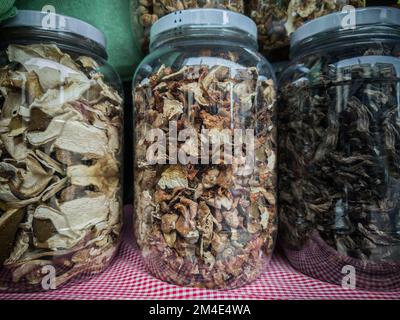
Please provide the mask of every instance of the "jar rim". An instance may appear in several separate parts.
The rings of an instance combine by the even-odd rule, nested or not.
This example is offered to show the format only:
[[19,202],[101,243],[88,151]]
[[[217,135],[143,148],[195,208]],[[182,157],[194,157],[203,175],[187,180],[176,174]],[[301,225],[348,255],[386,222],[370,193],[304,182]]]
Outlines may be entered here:
[[0,42],[12,41],[13,34],[17,41],[21,41],[20,31],[30,35],[29,42],[34,42],[34,37],[37,36],[39,40],[46,39],[56,42],[62,43],[67,40],[70,47],[74,41],[77,48],[81,48],[87,51],[95,51],[98,56],[107,59],[106,47],[107,43],[105,34],[100,30],[88,23],[79,19],[50,12],[37,11],[31,10],[18,10],[17,15],[13,18],[7,20],[0,24],[0,31],[5,31],[6,37],[2,37]]
[[199,9],[193,9],[177,11],[167,15],[158,20],[152,27],[150,33],[150,46],[155,42],[160,35],[170,32],[182,32],[183,30],[192,28],[199,29],[210,30],[210,33],[220,29],[229,29],[243,32],[247,36],[257,41],[258,34],[257,27],[254,21],[245,15],[228,10],[218,9],[201,8]]
[[395,27],[400,29],[400,9],[388,7],[372,7],[361,9],[355,9],[352,6],[344,7],[343,12],[338,12],[327,15],[308,22],[305,24],[292,34],[291,39],[291,50],[314,37],[321,36],[330,37],[332,32],[354,32],[355,36],[358,29],[370,26],[388,26]]

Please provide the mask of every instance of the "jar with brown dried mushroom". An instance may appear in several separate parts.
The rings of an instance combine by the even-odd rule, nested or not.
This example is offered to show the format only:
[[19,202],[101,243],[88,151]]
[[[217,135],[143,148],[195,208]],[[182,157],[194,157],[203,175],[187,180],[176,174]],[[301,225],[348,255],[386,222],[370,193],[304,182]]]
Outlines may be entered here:
[[148,270],[159,279],[183,286],[230,289],[242,286],[255,280],[264,269],[273,251],[277,228],[276,193],[276,88],[273,74],[269,64],[257,51],[257,29],[253,21],[242,14],[216,9],[197,9],[169,15],[161,19],[152,28],[150,54],[139,67],[134,80],[135,134],[135,235]]
[[354,17],[357,22],[352,28],[344,29],[341,23],[346,17],[346,13],[335,13],[315,20],[296,31],[292,38],[292,61],[281,77],[281,98],[279,111],[280,227],[280,239],[288,260],[298,270],[310,276],[337,284],[369,290],[400,290],[400,67],[400,10],[387,7],[357,9]]
[[229,10],[240,13],[244,13],[245,12],[243,0],[130,0],[132,27],[137,39],[141,39],[139,45],[144,53],[148,53],[150,32],[151,27],[156,21],[164,16],[174,12],[190,9],[205,8],[212,8]]
[[305,23],[314,19],[328,14],[334,12],[343,10],[347,6],[352,6],[356,8],[365,7],[365,0],[272,0],[249,0],[246,10],[248,15],[256,22],[258,28],[260,51],[272,61],[283,61],[289,58],[290,35]]
[[55,15],[54,25],[43,29],[42,22],[47,17],[39,11],[19,11],[16,17],[6,22],[0,29],[0,289],[8,291],[39,291],[59,288],[65,284],[82,280],[105,269],[117,251],[121,226],[121,142],[123,101],[119,92],[120,84],[118,76],[106,62],[105,37],[100,31],[79,20],[63,16]]

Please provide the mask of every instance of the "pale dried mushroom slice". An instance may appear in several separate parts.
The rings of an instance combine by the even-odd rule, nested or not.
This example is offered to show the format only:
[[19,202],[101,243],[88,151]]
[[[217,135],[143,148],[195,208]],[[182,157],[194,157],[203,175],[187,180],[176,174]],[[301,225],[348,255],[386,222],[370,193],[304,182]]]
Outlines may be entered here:
[[[64,105],[71,103],[80,99],[83,95],[90,87],[90,83],[86,82],[73,82],[64,86],[63,90],[55,89],[51,89],[47,91],[44,95],[34,101],[28,108],[28,112],[34,108],[39,108],[43,112],[48,115],[52,117],[64,112]],[[29,114],[27,115],[24,114],[25,117],[29,116]]]
[[7,52],[10,61],[15,61],[16,57],[21,57],[21,59],[28,60],[35,57],[38,58],[42,58],[46,60],[51,60],[51,61],[60,63],[74,70],[79,71],[78,65],[73,61],[69,55],[62,52],[56,45],[51,45],[33,44],[28,46],[24,45],[9,45]]
[[164,98],[164,104],[163,109],[164,117],[169,121],[170,121],[181,115],[183,111],[183,105],[180,101],[168,99],[169,98]]
[[19,174],[21,177],[21,183],[18,185],[12,185],[12,190],[13,188],[15,194],[22,199],[27,199],[38,196],[48,185],[51,180],[52,180],[53,176],[51,172],[45,170],[37,159],[30,153],[25,160],[26,170],[20,169]]
[[[74,179],[85,178],[91,178],[98,179],[100,189],[107,190],[102,188],[101,189],[102,184],[101,181],[104,180],[104,187],[108,182],[112,185],[114,185],[114,181],[118,176],[119,170],[118,163],[115,158],[110,155],[106,155],[106,156],[97,160],[92,159],[93,165],[89,166],[83,165],[72,166],[68,167],[67,171],[67,175],[70,179],[73,185],[74,183]],[[103,179],[109,179],[108,181]]]
[[180,187],[184,188],[188,188],[188,182],[185,170],[183,170],[183,168],[179,166],[174,166],[176,167],[171,167],[167,169],[162,173],[161,178],[158,183],[161,189],[172,189]]
[[8,153],[11,155],[14,160],[19,161],[23,161],[27,156],[29,152],[29,150],[26,146],[25,144],[20,137],[9,137],[8,134],[2,134],[0,137],[4,144],[4,146]]
[[8,258],[12,252],[13,247],[16,239],[16,235],[18,230],[19,225],[22,221],[24,217],[24,210],[16,209],[11,209],[1,214],[0,219],[0,265],[2,265],[7,258]]
[[105,131],[83,123],[75,121],[67,121],[65,124],[61,133],[54,143],[54,147],[64,150],[79,154],[89,155],[94,157],[103,157],[107,154],[108,138]]
[[60,136],[63,131],[65,125],[67,121],[77,119],[77,112],[69,111],[53,118],[45,131],[41,132],[37,132],[33,131],[29,132],[26,136],[30,144],[34,146],[41,146],[46,144],[54,140]]

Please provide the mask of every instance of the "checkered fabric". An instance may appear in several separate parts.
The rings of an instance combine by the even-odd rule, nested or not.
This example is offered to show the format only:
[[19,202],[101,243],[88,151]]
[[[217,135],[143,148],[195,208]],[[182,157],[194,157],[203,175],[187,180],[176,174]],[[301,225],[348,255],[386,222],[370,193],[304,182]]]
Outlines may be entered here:
[[280,253],[275,255],[266,271],[256,282],[239,289],[228,291],[218,291],[202,289],[180,287],[161,282],[150,275],[143,265],[139,250],[133,245],[133,241],[129,234],[125,234],[119,254],[111,266],[103,273],[85,282],[63,288],[59,290],[43,293],[10,294],[4,293],[0,294],[0,300],[10,299],[27,300],[159,300],[204,300],[290,300],[310,300],[314,299],[325,300],[341,299],[346,300],[377,299],[381,300],[390,299],[400,299],[400,292],[393,292],[389,293],[361,291],[345,289],[328,283],[321,282],[303,275],[294,270]]
[[347,266],[353,267],[356,275],[357,287],[367,290],[377,290],[381,291],[396,290],[400,287],[400,263],[383,262],[377,263],[359,260],[339,254],[336,250],[328,245],[320,236],[318,232],[314,232],[307,243],[299,251],[287,249],[285,250],[286,256],[292,265],[296,266],[296,269],[312,277],[332,283],[340,284],[344,276],[342,270]]

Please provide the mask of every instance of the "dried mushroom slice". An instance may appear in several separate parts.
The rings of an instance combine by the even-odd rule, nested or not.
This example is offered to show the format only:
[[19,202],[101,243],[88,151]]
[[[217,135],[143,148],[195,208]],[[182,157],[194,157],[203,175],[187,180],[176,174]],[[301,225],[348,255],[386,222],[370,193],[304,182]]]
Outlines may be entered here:
[[[80,165],[74,166],[70,166],[67,170],[67,175],[72,185],[84,187],[93,186],[97,188],[97,190],[102,190],[106,195],[111,197],[115,194],[118,189],[119,185],[118,172],[119,172],[118,163],[109,155],[105,157],[98,160],[93,160],[94,164],[91,166]],[[98,172],[102,172],[101,176],[98,175]]]
[[162,174],[161,178],[158,183],[161,189],[172,189],[180,187],[184,188],[188,188],[188,181],[187,179],[185,170],[181,167],[175,166],[177,167],[171,167],[164,171]]
[[[44,206],[41,206],[36,209],[34,216],[34,231],[38,232],[34,234],[34,240],[37,248],[62,249],[70,249],[79,243],[90,229],[97,224],[107,220],[109,211],[108,204],[105,196],[93,198],[82,198],[63,203],[59,205],[59,210]],[[39,240],[44,238],[48,238],[43,242]],[[56,233],[51,231],[55,229]]]
[[[64,64],[49,60],[48,58],[44,58],[34,53],[28,51],[25,46],[15,46],[11,45],[8,49],[8,57],[11,62],[19,62],[28,72],[28,79],[31,75],[31,81],[34,81],[34,85],[33,89],[39,91],[37,97],[41,95],[42,90],[47,91],[50,89],[54,89],[62,85],[73,82],[82,83],[88,82],[89,80],[85,74]],[[28,83],[27,81],[29,91],[29,80]]]
[[65,85],[62,91],[58,89],[49,89],[44,95],[37,99],[27,108],[22,108],[24,113],[22,115],[28,118],[32,117],[30,113],[33,108],[38,108],[44,113],[52,117],[53,117],[61,113],[65,112],[65,106],[69,103],[71,103],[80,99],[86,91],[90,89],[90,82],[71,82],[73,83]]
[[54,143],[54,147],[74,153],[88,155],[99,158],[106,156],[108,141],[107,135],[105,131],[83,123],[74,121],[67,121],[60,135]]
[[11,209],[1,214],[0,219],[0,265],[3,265],[4,261],[9,257],[12,251],[15,241],[19,225],[22,221],[24,217],[24,211],[17,209]]
[[29,46],[15,45],[10,45],[7,50],[9,61],[16,61],[15,58],[20,57],[26,61],[32,58],[42,58],[48,61],[56,62],[66,66],[74,70],[79,71],[77,64],[73,61],[69,55],[64,53],[55,45],[44,45],[40,44],[36,45],[34,44]]
[[37,159],[30,154],[25,160],[26,170],[21,169],[17,170],[21,180],[18,185],[11,183],[12,189],[15,195],[22,199],[27,199],[38,196],[48,185],[52,178],[52,172],[46,171]]

